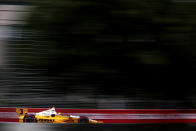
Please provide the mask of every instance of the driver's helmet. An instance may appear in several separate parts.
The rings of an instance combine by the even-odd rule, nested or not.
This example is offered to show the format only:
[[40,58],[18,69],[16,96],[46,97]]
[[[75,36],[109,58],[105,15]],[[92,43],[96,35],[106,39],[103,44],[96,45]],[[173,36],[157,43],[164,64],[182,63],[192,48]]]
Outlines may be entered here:
[[56,112],[54,107],[49,110],[50,114],[57,114],[57,112]]

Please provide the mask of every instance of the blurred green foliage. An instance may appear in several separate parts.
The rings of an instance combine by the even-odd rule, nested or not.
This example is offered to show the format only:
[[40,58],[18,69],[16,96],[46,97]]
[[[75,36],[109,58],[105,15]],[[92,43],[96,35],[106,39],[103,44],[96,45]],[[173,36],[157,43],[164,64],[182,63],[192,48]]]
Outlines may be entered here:
[[[30,30],[35,33],[39,32],[40,37],[29,37],[24,32],[23,36],[31,43],[33,55],[25,55],[23,61],[25,65],[29,65],[33,68],[38,68],[47,69],[49,77],[59,76],[69,73],[80,74],[73,81],[71,85],[89,85],[97,88],[105,93],[117,94],[121,93],[128,96],[141,93],[141,90],[149,94],[161,94],[168,98],[172,98],[183,99],[192,93],[192,84],[194,84],[194,80],[192,76],[195,72],[195,59],[196,55],[195,50],[196,48],[195,43],[196,3],[176,2],[172,0],[92,0],[43,0],[34,3],[35,7],[31,14],[27,20],[27,24],[22,30]],[[67,89],[70,85],[66,85],[68,80],[57,80],[57,87],[62,87]],[[45,45],[37,49],[36,45]],[[180,88],[182,86],[185,88]]]

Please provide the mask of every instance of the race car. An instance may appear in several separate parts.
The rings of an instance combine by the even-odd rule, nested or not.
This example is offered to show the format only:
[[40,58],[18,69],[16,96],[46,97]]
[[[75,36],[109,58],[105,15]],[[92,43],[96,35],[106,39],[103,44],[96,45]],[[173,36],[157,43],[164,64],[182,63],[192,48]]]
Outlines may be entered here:
[[24,123],[104,123],[101,121],[94,120],[87,118],[89,117],[84,116],[80,116],[68,115],[64,116],[59,113],[56,112],[55,107],[52,107],[52,108],[45,111],[44,111],[37,113],[28,113],[28,109],[26,108],[16,108],[16,112],[19,116],[19,122]]

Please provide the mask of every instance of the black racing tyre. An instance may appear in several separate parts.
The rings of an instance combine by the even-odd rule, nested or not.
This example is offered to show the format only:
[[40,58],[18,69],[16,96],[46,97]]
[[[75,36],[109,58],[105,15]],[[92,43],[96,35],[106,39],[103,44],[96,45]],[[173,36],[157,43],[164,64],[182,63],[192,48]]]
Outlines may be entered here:
[[33,123],[37,122],[37,121],[34,115],[27,115],[23,118],[23,122],[28,123]]
[[84,124],[89,123],[89,119],[86,117],[81,117],[80,119],[79,117],[78,123],[80,123]]

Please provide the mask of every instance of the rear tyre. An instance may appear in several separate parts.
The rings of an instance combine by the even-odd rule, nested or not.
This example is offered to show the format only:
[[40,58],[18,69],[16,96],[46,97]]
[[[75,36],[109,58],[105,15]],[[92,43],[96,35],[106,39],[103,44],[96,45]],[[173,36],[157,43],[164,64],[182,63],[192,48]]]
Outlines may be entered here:
[[25,115],[23,119],[23,122],[26,123],[36,123],[37,121],[35,117],[35,115]]

